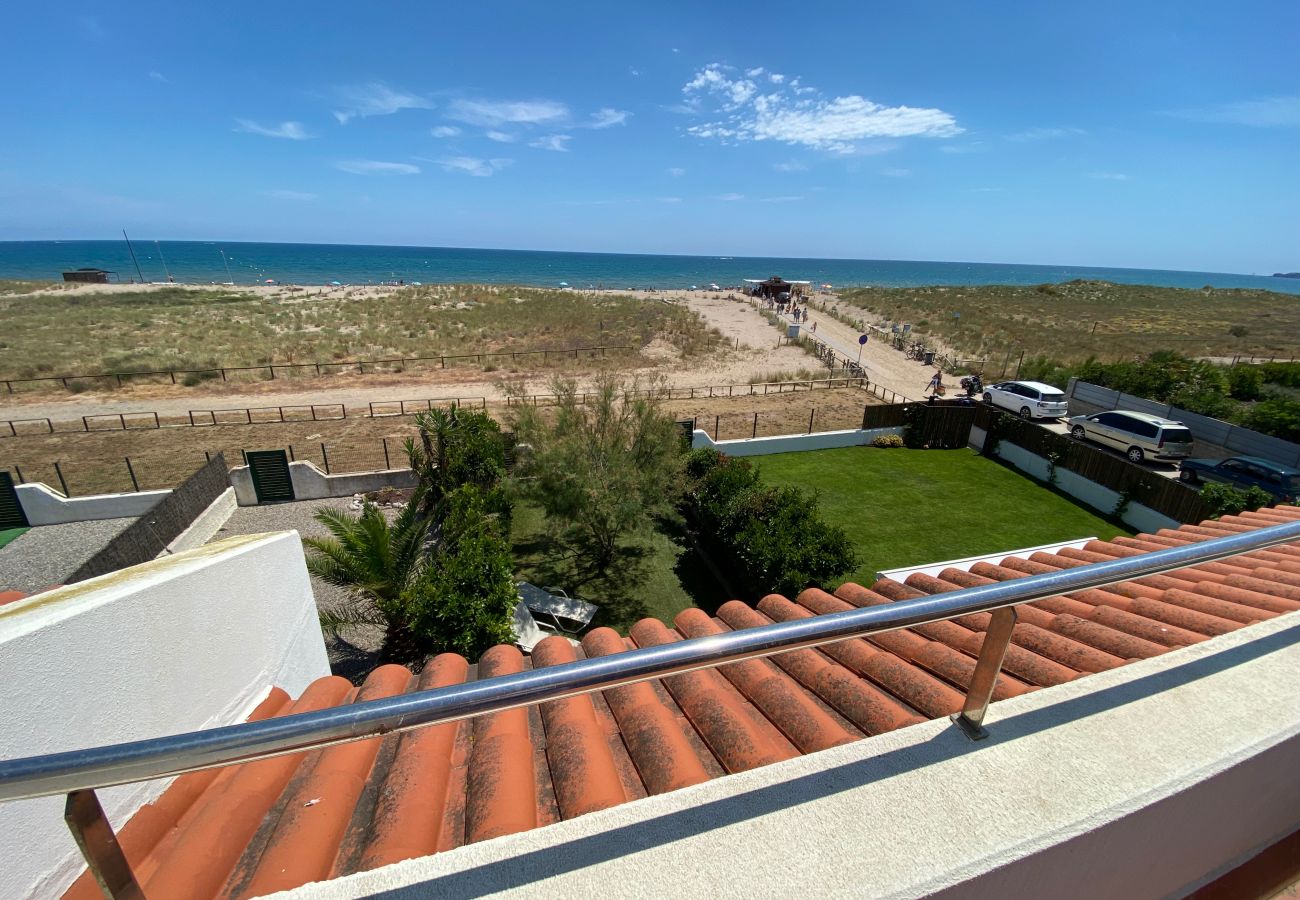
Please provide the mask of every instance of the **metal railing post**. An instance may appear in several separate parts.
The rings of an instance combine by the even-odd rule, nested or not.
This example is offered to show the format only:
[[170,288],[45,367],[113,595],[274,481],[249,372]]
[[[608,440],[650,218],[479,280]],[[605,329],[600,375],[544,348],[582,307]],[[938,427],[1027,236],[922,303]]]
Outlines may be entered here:
[[950,717],[970,740],[980,740],[989,736],[982,724],[998,678],[1017,618],[1016,607],[1005,607],[992,611],[990,623],[968,688],[967,695],[961,712]]
[[58,461],[53,462],[55,471],[60,483],[63,493],[65,497],[71,497],[70,492]]
[[64,819],[91,872],[105,897],[111,900],[143,900],[143,895],[129,864],[94,790],[77,790],[68,794],[65,806]]

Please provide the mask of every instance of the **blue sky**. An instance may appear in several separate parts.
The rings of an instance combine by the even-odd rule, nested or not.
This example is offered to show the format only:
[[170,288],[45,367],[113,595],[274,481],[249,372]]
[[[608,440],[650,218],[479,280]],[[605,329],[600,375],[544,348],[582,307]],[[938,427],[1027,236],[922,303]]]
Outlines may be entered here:
[[187,7],[176,3],[28,4],[7,8],[0,143],[0,239],[111,238],[124,226],[140,238],[334,242],[629,252],[956,260],[1266,272],[1300,266],[1300,3],[1203,2],[751,4],[347,4],[325,1]]

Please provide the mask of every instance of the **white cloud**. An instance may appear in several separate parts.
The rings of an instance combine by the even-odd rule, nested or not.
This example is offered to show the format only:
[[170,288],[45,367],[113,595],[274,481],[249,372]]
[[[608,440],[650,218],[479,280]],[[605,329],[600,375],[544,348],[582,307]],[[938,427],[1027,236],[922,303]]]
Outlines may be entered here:
[[1095,180],[1114,181],[1125,181],[1130,180],[1130,176],[1122,173],[1108,172],[1092,172],[1087,176]]
[[411,175],[420,173],[420,168],[414,164],[371,160],[348,160],[336,162],[335,166],[339,170],[353,174],[365,175],[376,174],[394,174]]
[[750,78],[757,78],[763,75],[766,70],[762,67],[755,67],[745,71],[745,75]]
[[760,202],[771,203],[785,203],[802,201],[806,198],[802,195],[783,195],[777,196],[760,198]]
[[673,177],[680,177],[686,174],[686,169],[679,167],[671,167],[666,170],[666,173]]
[[882,170],[881,174],[887,177],[896,178],[904,178],[908,177],[912,174],[911,169],[895,167],[889,167]]
[[452,104],[448,113],[450,118],[487,128],[495,128],[508,124],[523,125],[546,124],[566,120],[569,116],[569,110],[563,103],[547,100],[509,101],[457,100]]
[[808,167],[805,163],[795,160],[783,162],[774,163],[772,167],[776,171],[789,173],[807,171]]
[[482,159],[462,156],[446,158],[435,161],[447,172],[462,172],[477,177],[487,177],[511,164],[513,160],[507,159]]
[[1006,140],[1021,142],[1048,140],[1087,134],[1085,130],[1072,126],[1070,127],[1037,127],[1006,135]]
[[434,104],[426,98],[391,88],[383,82],[376,82],[340,87],[334,91],[336,101],[340,107],[332,113],[340,124],[345,124],[354,118],[393,114],[404,109],[431,109]]
[[778,73],[770,73],[768,76],[770,83],[780,85],[785,81],[785,75]]
[[561,152],[568,152],[567,143],[571,140],[571,136],[566,134],[552,134],[541,137],[529,142],[529,146],[538,149]]
[[604,107],[592,114],[586,127],[594,129],[601,129],[617,125],[624,124],[631,114],[630,112]]
[[461,130],[459,127],[443,125],[432,128],[430,132],[433,137],[438,138],[448,138],[457,136],[461,134]]
[[516,140],[516,136],[512,134],[495,130],[489,130],[485,132],[484,136],[490,140],[501,143],[512,143]]
[[745,194],[731,192],[713,196],[710,199],[729,202],[735,202],[745,200]]
[[274,126],[263,126],[252,120],[237,118],[235,131],[269,137],[296,140],[306,140],[312,137],[299,122],[286,121]]
[[667,196],[658,198],[659,202],[667,204],[676,204],[682,202],[682,197]]
[[1169,111],[1164,114],[1176,117],[1200,122],[1241,125],[1255,127],[1300,127],[1300,96],[1279,96],[1269,98],[1212,105],[1203,107]]
[[170,83],[170,80],[160,72],[155,70],[148,73],[148,77],[153,80],[163,83]]
[[856,94],[827,99],[814,89],[801,87],[797,78],[766,93],[760,92],[753,81],[731,74],[731,68],[712,63],[699,71],[681,90],[689,103],[699,110],[706,100],[713,99],[721,117],[689,127],[688,132],[698,137],[733,142],[770,140],[840,153],[862,152],[861,140],[910,137],[950,137],[963,132],[951,114],[935,108],[881,105]]
[[629,67],[629,73],[634,77],[640,76],[640,71],[633,67]]
[[273,190],[266,192],[268,197],[275,199],[305,202],[317,200],[318,195],[314,193],[289,190]]

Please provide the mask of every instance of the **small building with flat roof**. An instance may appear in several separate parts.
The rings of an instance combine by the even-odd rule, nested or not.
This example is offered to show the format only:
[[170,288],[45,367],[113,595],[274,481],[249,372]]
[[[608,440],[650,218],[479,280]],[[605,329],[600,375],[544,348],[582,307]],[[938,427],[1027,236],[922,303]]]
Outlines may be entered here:
[[117,282],[117,274],[111,271],[90,267],[69,271],[62,272],[64,282],[105,284]]

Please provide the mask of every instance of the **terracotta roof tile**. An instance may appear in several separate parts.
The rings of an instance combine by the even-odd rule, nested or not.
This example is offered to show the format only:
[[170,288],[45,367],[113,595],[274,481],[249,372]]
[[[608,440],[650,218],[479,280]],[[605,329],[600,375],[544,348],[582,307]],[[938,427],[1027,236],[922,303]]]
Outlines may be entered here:
[[[367,869],[566,819],[958,711],[991,616],[985,613],[694,672],[431,728],[184,776],[121,828],[120,838],[148,897],[238,898]],[[1205,640],[1300,607],[1300,546],[1290,545],[1161,575],[1022,605],[995,696],[1015,696]],[[734,600],[718,609],[716,620],[698,609],[682,612],[671,629],[656,620],[641,621],[626,639],[607,628],[595,629],[576,648],[561,638],[547,638],[528,660],[514,647],[491,648],[475,667],[452,653],[435,657],[418,677],[394,665],[376,670],[360,690],[333,676],[313,683],[294,704],[277,691],[252,715],[259,718],[449,685],[743,628],[893,602],[1128,556],[1300,518],[1300,508],[1286,507],[1059,551],[909,577],[905,583],[882,578],[869,588],[849,583],[830,594],[811,587],[794,600],[770,594],[753,607]],[[98,895],[85,874],[65,895],[80,900]]]

